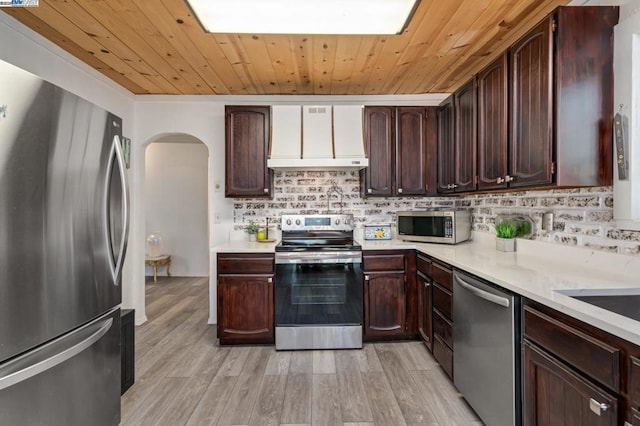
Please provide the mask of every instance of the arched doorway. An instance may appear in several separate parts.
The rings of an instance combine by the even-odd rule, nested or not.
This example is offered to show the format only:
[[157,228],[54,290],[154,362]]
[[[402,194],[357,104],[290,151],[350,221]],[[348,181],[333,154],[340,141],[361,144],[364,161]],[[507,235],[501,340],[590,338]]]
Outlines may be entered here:
[[[145,211],[145,237],[152,232],[161,234],[163,243],[162,252],[171,256],[171,276],[176,277],[206,277],[208,282],[210,262],[209,258],[208,167],[208,148],[202,141],[190,135],[179,133],[160,135],[149,140],[145,147],[144,199]],[[145,283],[153,283],[153,270],[148,265],[145,269]],[[166,267],[160,267],[158,274],[158,283],[166,279]]]

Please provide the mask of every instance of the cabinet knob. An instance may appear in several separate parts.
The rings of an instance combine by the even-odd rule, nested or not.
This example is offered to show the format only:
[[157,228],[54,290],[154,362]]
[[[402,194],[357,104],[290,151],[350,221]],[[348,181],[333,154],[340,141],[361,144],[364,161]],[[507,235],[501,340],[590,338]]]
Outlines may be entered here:
[[372,189],[370,188],[368,188],[367,191],[367,193],[372,193]]
[[504,183],[505,181],[505,179],[501,177],[499,177],[496,179],[496,183],[499,184]]
[[604,412],[608,410],[610,406],[606,403],[601,403],[592,398],[590,398],[590,410],[596,414],[596,415],[600,416],[602,412]]
[[396,192],[401,193],[403,192],[402,188],[398,188],[398,191]]
[[515,177],[514,177],[507,175],[505,177],[505,182],[507,182],[507,183],[515,180]]
[[369,275],[365,275],[364,277],[365,281],[369,281]]
[[427,288],[431,285],[430,284],[426,282],[424,282],[424,287]]
[[268,284],[269,283],[272,283],[273,281],[273,277],[272,279],[271,277],[267,279]]
[[269,191],[269,189],[268,188],[264,188],[263,192],[266,193],[270,192]]

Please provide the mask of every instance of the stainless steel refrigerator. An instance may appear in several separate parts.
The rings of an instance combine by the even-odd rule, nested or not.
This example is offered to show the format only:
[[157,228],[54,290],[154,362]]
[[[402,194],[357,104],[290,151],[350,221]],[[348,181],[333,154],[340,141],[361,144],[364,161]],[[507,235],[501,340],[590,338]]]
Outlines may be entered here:
[[121,273],[126,247],[127,225],[127,187],[123,153],[120,145],[122,120],[94,104],[7,63],[0,61],[0,425],[117,425],[120,419],[120,329]]

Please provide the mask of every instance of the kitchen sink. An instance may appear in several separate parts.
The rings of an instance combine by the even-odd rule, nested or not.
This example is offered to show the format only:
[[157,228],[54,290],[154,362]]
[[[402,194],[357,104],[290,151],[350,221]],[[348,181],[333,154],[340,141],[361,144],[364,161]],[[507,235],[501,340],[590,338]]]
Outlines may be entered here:
[[640,322],[640,288],[626,288],[624,289],[583,290],[555,290],[557,292],[617,314],[630,318]]

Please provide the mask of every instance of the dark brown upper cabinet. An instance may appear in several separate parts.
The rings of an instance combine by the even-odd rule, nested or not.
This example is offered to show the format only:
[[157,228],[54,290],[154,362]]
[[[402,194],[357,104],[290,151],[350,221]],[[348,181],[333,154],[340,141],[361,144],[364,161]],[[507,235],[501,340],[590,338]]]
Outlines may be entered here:
[[438,193],[466,192],[474,190],[476,186],[476,92],[475,79],[472,79],[441,104],[438,111],[438,122],[439,126],[438,141]]
[[455,165],[455,173],[454,192],[463,192],[475,190],[476,168],[477,131],[476,126],[476,81],[473,79],[454,93],[455,121],[455,156],[456,160]]
[[510,187],[547,186],[587,186],[610,185],[612,181],[613,55],[613,27],[618,21],[618,7],[560,7],[550,16],[520,39],[509,49],[510,71],[510,145],[508,182]]
[[436,120],[435,107],[365,107],[365,137],[370,166],[363,171],[363,191],[365,196],[398,196],[429,195],[435,192],[435,168],[428,166],[436,162]]
[[[613,54],[613,27],[618,21],[618,7],[559,7],[552,14],[531,30],[476,76],[440,105],[438,112],[438,193],[445,193],[512,188],[601,186],[612,184]],[[477,90],[473,89],[476,80]]]
[[225,185],[225,197],[231,198],[254,197],[271,197],[271,173],[267,166],[267,157],[269,149],[270,135],[270,106],[226,106],[225,111],[226,128]]
[[394,121],[393,107],[365,107],[365,137],[366,145],[369,161],[369,166],[363,170],[364,177],[363,188],[365,196],[393,196],[393,167],[394,157],[393,153],[395,128]]
[[455,177],[454,173],[455,157],[455,119],[453,99],[453,95],[451,95],[440,104],[437,111],[437,124],[438,128],[437,141],[437,193],[452,193],[454,189],[453,184]]
[[508,101],[507,80],[508,76],[507,63],[507,55],[503,54],[477,75],[478,111],[478,133],[477,138],[478,148],[477,152],[478,158],[478,190],[498,189],[507,187],[506,177],[508,172],[507,161],[507,117]]

